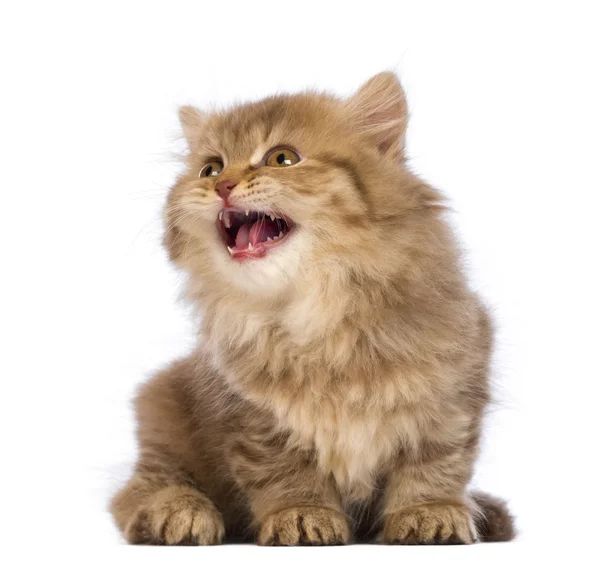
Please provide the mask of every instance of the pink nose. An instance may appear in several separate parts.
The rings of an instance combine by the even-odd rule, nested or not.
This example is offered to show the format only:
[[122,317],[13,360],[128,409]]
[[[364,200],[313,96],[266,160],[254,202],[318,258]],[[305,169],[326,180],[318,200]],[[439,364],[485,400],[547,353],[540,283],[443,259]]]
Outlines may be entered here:
[[215,190],[222,199],[227,202],[229,196],[231,191],[236,185],[236,183],[230,180],[224,180],[217,183],[215,187]]

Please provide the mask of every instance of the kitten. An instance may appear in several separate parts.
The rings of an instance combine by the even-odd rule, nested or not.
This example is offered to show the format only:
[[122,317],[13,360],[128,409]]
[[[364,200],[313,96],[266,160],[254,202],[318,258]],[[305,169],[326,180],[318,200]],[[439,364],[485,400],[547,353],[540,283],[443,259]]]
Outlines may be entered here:
[[165,245],[173,262],[188,274],[187,295],[200,314],[199,346],[189,357],[174,363],[143,386],[137,399],[139,458],[132,478],[111,504],[115,519],[128,542],[155,544],[215,544],[232,537],[253,538],[261,545],[343,544],[355,539],[397,544],[463,543],[512,539],[514,526],[503,502],[483,494],[466,492],[478,450],[482,416],[489,399],[488,377],[492,332],[487,312],[477,296],[468,288],[453,235],[443,216],[443,197],[406,168],[404,151],[407,111],[404,93],[395,75],[384,73],[373,77],[349,100],[313,93],[278,96],[209,115],[187,106],[179,114],[189,149],[186,169],[171,190],[167,201]]

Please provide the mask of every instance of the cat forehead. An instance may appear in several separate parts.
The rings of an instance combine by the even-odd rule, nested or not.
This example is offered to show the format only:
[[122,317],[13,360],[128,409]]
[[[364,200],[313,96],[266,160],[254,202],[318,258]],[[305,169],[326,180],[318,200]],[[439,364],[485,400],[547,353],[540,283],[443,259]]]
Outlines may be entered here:
[[316,121],[332,115],[339,104],[335,98],[324,94],[290,94],[270,97],[257,101],[239,105],[221,114],[223,118],[223,125],[242,133],[250,127],[257,127],[262,126],[268,129],[273,128],[278,125],[306,126]]
[[247,157],[254,164],[262,158],[267,150],[278,144],[288,144],[292,145],[324,136],[327,128],[340,121],[336,116],[338,103],[330,96],[305,94],[274,97],[242,105],[225,112],[220,112],[214,115],[211,121],[211,133],[206,140],[214,142],[222,152],[230,153],[232,157]]

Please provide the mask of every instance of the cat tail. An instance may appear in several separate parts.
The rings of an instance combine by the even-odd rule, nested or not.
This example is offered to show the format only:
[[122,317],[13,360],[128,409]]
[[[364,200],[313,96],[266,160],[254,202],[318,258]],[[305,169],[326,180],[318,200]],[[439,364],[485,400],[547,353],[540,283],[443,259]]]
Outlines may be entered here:
[[516,533],[513,517],[509,511],[506,503],[502,500],[485,493],[477,491],[470,494],[471,498],[475,505],[475,520],[481,542],[493,542],[510,541],[515,537]]

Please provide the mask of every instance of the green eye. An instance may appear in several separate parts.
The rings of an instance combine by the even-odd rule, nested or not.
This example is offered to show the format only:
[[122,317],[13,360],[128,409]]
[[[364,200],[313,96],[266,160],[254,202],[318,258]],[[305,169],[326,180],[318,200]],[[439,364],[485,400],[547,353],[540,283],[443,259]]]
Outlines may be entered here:
[[272,151],[267,157],[265,162],[267,166],[276,167],[286,167],[294,165],[298,163],[301,159],[299,155],[294,151],[290,149],[286,148],[279,148]]
[[223,162],[216,160],[208,163],[204,165],[199,174],[199,178],[205,178],[218,176],[223,169]]

